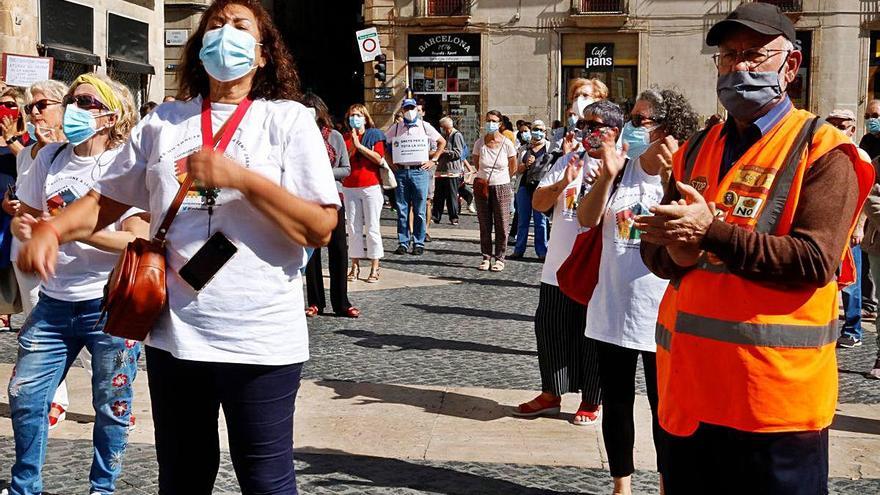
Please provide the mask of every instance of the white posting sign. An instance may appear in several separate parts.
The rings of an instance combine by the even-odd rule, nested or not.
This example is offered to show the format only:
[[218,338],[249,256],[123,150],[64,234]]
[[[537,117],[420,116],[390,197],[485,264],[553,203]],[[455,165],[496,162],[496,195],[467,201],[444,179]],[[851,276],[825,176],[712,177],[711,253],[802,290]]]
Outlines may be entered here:
[[379,42],[379,36],[376,28],[369,28],[356,32],[356,39],[363,63],[372,62],[375,58],[375,57],[381,54],[381,48]]
[[411,164],[428,162],[430,147],[427,136],[404,136],[392,138],[392,157],[395,164]]
[[40,57],[3,53],[2,65],[3,79],[9,86],[28,87],[37,82],[49,79],[51,78],[54,59],[50,57]]
[[185,29],[165,29],[165,46],[184,46],[189,36],[189,30]]

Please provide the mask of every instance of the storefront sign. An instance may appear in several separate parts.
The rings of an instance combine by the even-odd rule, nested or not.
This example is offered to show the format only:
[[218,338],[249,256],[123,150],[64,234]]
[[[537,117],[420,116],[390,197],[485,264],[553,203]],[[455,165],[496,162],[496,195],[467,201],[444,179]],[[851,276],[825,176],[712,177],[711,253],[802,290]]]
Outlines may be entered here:
[[614,68],[614,43],[587,43],[585,50],[585,69],[589,72],[612,72]]
[[372,62],[377,56],[381,54],[381,49],[379,41],[379,35],[376,28],[370,28],[358,31],[355,34],[362,60],[365,63]]
[[49,57],[38,57],[3,53],[2,60],[2,68],[3,80],[8,86],[28,87],[39,81],[50,79],[53,67],[53,58]]
[[391,100],[393,96],[393,88],[389,87],[380,87],[374,89],[374,96],[376,100]]
[[408,58],[410,62],[478,62],[480,58],[480,49],[481,39],[479,34],[470,34],[462,33],[455,34],[410,35],[408,39]]

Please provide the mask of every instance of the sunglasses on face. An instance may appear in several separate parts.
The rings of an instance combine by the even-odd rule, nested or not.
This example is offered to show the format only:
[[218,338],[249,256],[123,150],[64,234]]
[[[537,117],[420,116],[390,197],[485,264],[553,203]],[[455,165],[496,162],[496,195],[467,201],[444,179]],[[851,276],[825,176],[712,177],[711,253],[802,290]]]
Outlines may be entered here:
[[852,127],[854,125],[850,123],[840,122],[842,123],[831,123],[833,126],[840,130],[845,131]]
[[60,102],[48,99],[42,99],[37,101],[26,104],[24,108],[26,114],[31,114],[34,108],[35,108],[41,113],[45,111],[48,106],[53,105],[60,104]]
[[18,107],[17,103],[8,101],[3,101],[5,102],[0,102],[0,105],[9,109],[17,109]]
[[82,94],[84,95],[66,96],[63,102],[65,106],[70,104],[75,103],[78,108],[85,110],[100,110],[105,111],[109,109],[103,103],[93,96]]
[[864,116],[865,119],[878,118],[880,118],[880,113],[874,112],[876,113],[866,113]]
[[592,134],[603,131],[606,128],[611,127],[607,124],[602,123],[593,121],[586,121],[585,125],[583,129],[587,134]]
[[653,118],[644,116],[640,114],[631,115],[631,121],[632,125],[636,127],[640,127],[644,125],[657,122]]

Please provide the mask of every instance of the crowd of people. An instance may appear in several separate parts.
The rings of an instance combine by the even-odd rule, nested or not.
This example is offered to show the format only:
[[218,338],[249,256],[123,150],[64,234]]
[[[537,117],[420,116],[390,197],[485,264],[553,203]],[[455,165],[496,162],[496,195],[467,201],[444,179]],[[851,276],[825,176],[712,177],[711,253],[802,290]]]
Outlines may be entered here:
[[[16,452],[7,494],[40,494],[48,431],[64,419],[68,401],[63,379],[78,356],[91,374],[95,415],[90,493],[112,494],[123,467],[140,353],[146,353],[161,493],[211,493],[219,465],[218,410],[225,413],[232,459],[243,493],[297,493],[293,461],[293,414],[303,363],[309,358],[307,320],[326,311],[320,247],[328,246],[331,308],[336,315],[357,319],[362,312],[349,301],[348,283],[380,283],[384,253],[380,221],[387,195],[393,195],[397,232],[395,255],[423,255],[431,222],[458,225],[463,207],[477,214],[480,239],[479,271],[503,272],[506,262],[525,258],[529,237],[543,266],[534,324],[542,392],[514,408],[513,416],[558,415],[564,393],[581,394],[573,425],[601,424],[615,494],[632,494],[637,360],[641,357],[662,491],[730,493],[827,494],[829,428],[837,396],[836,348],[862,345],[861,321],[878,317],[872,277],[880,283],[880,192],[870,160],[880,157],[880,100],[867,105],[867,135],[855,146],[856,120],[851,110],[835,110],[823,121],[793,106],[785,91],[802,63],[791,22],[771,4],[744,4],[708,31],[707,45],[717,47],[718,96],[729,116],[701,121],[681,89],[656,87],[641,92],[628,112],[609,99],[609,89],[600,79],[574,79],[568,87],[566,116],[549,127],[541,118],[515,122],[495,109],[485,113],[479,138],[470,144],[449,115],[432,126],[416,98],[405,98],[393,123],[382,130],[363,103],[351,105],[338,123],[319,96],[301,92],[291,56],[265,9],[256,0],[216,0],[208,7],[183,52],[177,97],[136,109],[129,89],[104,75],[89,72],[66,84],[51,80],[0,92],[0,185],[5,192],[0,219],[0,315],[26,314],[9,393]],[[103,290],[120,254],[133,239],[160,235],[168,251],[167,306],[144,344],[104,333]],[[217,258],[216,243],[232,246],[234,255],[196,268],[205,281],[195,285],[183,268],[199,257]],[[199,403],[199,422],[178,411],[181,403]],[[845,323],[837,332],[838,288],[842,287]],[[173,226],[160,223],[168,210],[180,208]],[[880,379],[880,355],[868,375]],[[182,375],[199,387],[179,387]]]

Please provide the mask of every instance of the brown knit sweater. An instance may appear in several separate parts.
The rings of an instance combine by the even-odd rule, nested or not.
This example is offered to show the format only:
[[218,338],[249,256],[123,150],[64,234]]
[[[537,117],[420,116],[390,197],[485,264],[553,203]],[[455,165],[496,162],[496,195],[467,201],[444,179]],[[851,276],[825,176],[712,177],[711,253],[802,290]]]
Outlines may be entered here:
[[[718,220],[711,225],[701,243],[701,248],[717,256],[730,272],[752,280],[771,281],[788,285],[804,285],[823,286],[834,279],[843,251],[849,242],[849,227],[858,203],[858,183],[852,162],[843,151],[833,150],[814,162],[804,178],[801,195],[790,234],[783,236],[752,232]],[[642,241],[641,246],[642,258],[648,268],[659,277],[667,279],[679,279],[692,268],[683,268],[674,263],[664,247]],[[676,187],[667,188],[664,204],[680,198]]]

